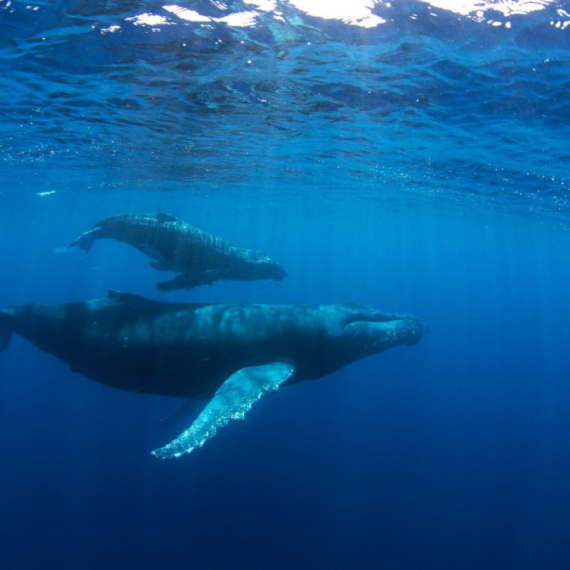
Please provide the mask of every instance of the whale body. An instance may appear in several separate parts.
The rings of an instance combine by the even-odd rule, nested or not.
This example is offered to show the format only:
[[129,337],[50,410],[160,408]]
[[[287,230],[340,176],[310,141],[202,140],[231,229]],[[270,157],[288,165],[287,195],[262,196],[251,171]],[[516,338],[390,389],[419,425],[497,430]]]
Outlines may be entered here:
[[187,224],[166,213],[157,214],[130,214],[116,216],[102,220],[70,244],[70,247],[78,246],[86,252],[90,250],[94,241],[100,239],[112,239],[129,244],[153,259],[149,264],[153,269],[180,273],[175,278],[155,285],[158,290],[164,292],[191,288],[201,285],[209,285],[220,279],[241,280],[271,279],[280,281],[288,274],[281,265],[273,261],[264,253],[239,247]]
[[184,398],[209,398],[209,403],[192,425],[171,443],[151,453],[161,459],[178,458],[200,447],[222,427],[232,420],[244,419],[245,413],[263,394],[277,390],[281,385],[320,378],[357,360],[397,346],[416,344],[428,330],[423,321],[412,316],[387,313],[356,304],[320,305],[257,305],[168,303],[146,299],[135,295],[110,291],[107,298],[75,303],[55,305],[24,304],[0,310],[0,351],[7,347],[12,333],[19,334],[42,350],[68,363],[71,369],[94,381],[119,389]]

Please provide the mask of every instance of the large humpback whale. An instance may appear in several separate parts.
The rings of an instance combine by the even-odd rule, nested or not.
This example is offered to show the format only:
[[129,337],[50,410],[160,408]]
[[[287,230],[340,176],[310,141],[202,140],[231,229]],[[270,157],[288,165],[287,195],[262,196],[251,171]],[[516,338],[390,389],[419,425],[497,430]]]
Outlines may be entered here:
[[7,347],[14,331],[41,349],[68,363],[71,369],[95,381],[120,389],[185,398],[209,398],[209,403],[190,427],[171,443],[152,452],[158,459],[175,459],[199,448],[229,421],[242,419],[253,403],[265,393],[277,390],[281,384],[320,378],[357,360],[403,344],[414,345],[428,331],[422,320],[409,316],[382,312],[356,304],[322,305],[256,305],[167,303],[150,300],[134,295],[110,291],[107,298],[69,304],[51,305],[26,304],[0,310],[0,351]]
[[88,252],[96,239],[112,239],[129,244],[153,259],[150,264],[154,269],[181,273],[176,278],[155,285],[157,289],[163,292],[181,289],[190,289],[199,285],[211,284],[220,279],[243,280],[271,279],[280,281],[288,274],[281,265],[273,261],[264,253],[241,248],[187,224],[168,214],[158,214],[134,214],[115,216],[101,221],[71,243],[69,247],[78,246]]

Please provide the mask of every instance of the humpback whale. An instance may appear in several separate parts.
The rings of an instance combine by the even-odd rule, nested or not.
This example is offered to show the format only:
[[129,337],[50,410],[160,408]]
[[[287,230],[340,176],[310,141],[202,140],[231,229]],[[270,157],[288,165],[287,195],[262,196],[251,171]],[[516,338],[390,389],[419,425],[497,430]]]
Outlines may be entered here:
[[265,305],[166,303],[111,290],[106,298],[74,303],[53,305],[25,304],[0,310],[0,351],[8,347],[12,333],[19,334],[42,350],[68,363],[72,371],[108,386],[125,390],[185,398],[206,398],[210,401],[191,426],[172,442],[151,452],[158,459],[176,459],[199,448],[221,428],[233,420],[243,420],[251,405],[266,393],[276,391],[281,385],[320,378],[357,360],[397,346],[416,344],[428,330],[422,320],[411,316],[387,313],[356,304],[320,305]]
[[162,292],[193,288],[200,285],[211,284],[219,279],[242,280],[270,279],[281,281],[287,274],[284,268],[263,253],[239,247],[187,224],[168,214],[136,214],[120,215],[102,220],[70,244],[70,247],[78,246],[88,253],[96,239],[112,239],[129,244],[153,259],[149,264],[153,269],[180,273],[175,278],[157,284],[156,288]]

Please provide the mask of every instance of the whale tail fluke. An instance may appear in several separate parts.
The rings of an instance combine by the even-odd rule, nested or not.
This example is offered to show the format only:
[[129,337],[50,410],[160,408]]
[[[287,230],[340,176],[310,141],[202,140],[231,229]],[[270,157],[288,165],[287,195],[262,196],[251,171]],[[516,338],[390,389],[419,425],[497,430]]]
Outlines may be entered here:
[[3,352],[8,346],[10,342],[12,334],[12,328],[10,316],[5,313],[0,312],[0,352]]

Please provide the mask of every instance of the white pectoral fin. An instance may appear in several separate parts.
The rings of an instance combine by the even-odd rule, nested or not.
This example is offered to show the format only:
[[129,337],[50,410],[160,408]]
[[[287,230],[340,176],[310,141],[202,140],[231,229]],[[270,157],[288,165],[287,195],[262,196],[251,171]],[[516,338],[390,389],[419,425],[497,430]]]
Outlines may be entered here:
[[217,391],[210,402],[190,427],[177,438],[165,446],[150,452],[159,459],[177,459],[203,446],[206,441],[214,436],[218,430],[233,420],[244,420],[246,412],[251,409],[252,404],[259,399],[266,393],[273,392],[294,373],[294,367],[289,364],[279,362],[266,365],[241,369],[228,378]]

